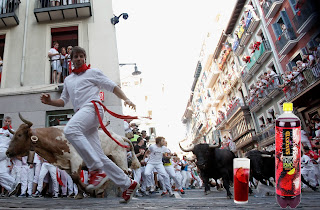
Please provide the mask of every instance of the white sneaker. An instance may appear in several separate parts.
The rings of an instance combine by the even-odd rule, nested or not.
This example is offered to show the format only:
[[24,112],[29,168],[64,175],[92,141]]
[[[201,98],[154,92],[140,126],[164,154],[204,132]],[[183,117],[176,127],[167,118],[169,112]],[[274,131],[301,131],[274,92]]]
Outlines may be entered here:
[[12,186],[11,190],[9,191],[8,196],[9,197],[13,195],[17,192],[18,188],[17,188],[19,184],[20,183],[14,183]]

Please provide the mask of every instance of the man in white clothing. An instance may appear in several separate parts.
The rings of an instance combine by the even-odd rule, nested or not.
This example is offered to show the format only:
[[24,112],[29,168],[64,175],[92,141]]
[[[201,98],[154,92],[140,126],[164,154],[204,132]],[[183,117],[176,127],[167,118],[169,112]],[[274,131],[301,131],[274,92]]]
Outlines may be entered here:
[[144,172],[145,176],[149,176],[152,172],[154,168],[155,168],[164,181],[164,187],[162,195],[165,195],[169,193],[169,197],[173,197],[172,190],[170,184],[169,176],[166,171],[163,165],[162,160],[163,157],[168,157],[168,151],[167,147],[164,146],[165,142],[165,138],[163,137],[157,137],[156,140],[156,144],[151,145],[146,153],[150,155],[149,160],[147,164]]
[[75,113],[66,126],[64,130],[65,136],[77,151],[82,158],[89,170],[89,184],[86,188],[88,192],[99,188],[110,178],[113,182],[124,190],[122,196],[125,202],[129,202],[132,197],[139,186],[137,182],[132,180],[112,161],[105,155],[101,147],[98,132],[99,123],[98,114],[103,118],[104,114],[103,108],[99,106],[99,113],[95,113],[95,108],[92,101],[100,101],[99,93],[102,88],[115,94],[119,98],[123,100],[125,105],[135,109],[135,104],[130,101],[118,85],[103,74],[101,70],[92,68],[85,63],[86,57],[86,53],[84,49],[76,46],[72,48],[71,56],[71,60],[74,66],[71,74],[64,80],[64,86],[60,99],[51,100],[50,94],[42,94],[41,99],[42,103],[63,108],[71,99]]
[[12,119],[11,121],[11,117],[6,116],[4,119],[4,125],[0,130],[0,185],[4,187],[5,189],[9,191],[9,196],[15,193],[16,192],[17,184],[15,181],[14,177],[12,177],[9,173],[7,165],[8,159],[5,153],[6,153],[7,150],[9,146],[11,139],[14,135],[9,132],[8,128],[12,129],[11,125]]

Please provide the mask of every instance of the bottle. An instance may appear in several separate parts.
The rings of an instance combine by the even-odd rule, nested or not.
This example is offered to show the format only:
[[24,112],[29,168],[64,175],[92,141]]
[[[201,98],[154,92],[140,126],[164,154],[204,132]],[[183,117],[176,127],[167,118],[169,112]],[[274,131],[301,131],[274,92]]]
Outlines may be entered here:
[[283,110],[285,112],[276,119],[275,136],[275,155],[276,189],[276,198],[278,203],[281,208],[285,208],[289,205],[291,208],[295,208],[300,204],[301,190],[301,125],[300,121],[298,117],[292,113],[293,109],[293,103],[283,103]]

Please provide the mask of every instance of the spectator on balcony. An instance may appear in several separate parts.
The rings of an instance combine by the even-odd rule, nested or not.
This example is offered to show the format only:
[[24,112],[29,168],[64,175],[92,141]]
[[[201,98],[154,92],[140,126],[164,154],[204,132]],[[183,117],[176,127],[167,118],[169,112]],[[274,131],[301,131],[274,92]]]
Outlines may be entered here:
[[71,61],[71,55],[70,57],[72,50],[73,47],[72,46],[68,46],[67,49],[67,60],[68,74],[69,75],[71,74],[73,69],[74,69],[74,67]]
[[[286,25],[283,23],[281,23],[280,26],[282,31],[282,35],[284,35],[284,37],[288,40],[290,40],[290,37],[288,33]],[[280,38],[281,40],[281,37]]]
[[41,7],[44,8],[48,7],[49,5],[49,0],[40,0],[41,4]]
[[72,4],[72,0],[63,0],[62,3],[64,5],[68,5]]
[[52,75],[53,83],[55,83],[55,84],[60,82],[60,78],[62,70],[60,59],[60,54],[58,50],[59,46],[59,44],[58,42],[54,42],[53,44],[53,48],[50,49],[48,53],[48,57],[50,58],[52,71],[53,73]]
[[68,75],[67,71],[68,65],[67,57],[66,48],[64,47],[62,47],[61,50],[60,63],[61,61],[62,71],[63,79],[66,79],[64,78]]
[[60,6],[60,0],[50,0],[51,6]]
[[0,0],[0,14],[5,14],[6,12],[7,0]]

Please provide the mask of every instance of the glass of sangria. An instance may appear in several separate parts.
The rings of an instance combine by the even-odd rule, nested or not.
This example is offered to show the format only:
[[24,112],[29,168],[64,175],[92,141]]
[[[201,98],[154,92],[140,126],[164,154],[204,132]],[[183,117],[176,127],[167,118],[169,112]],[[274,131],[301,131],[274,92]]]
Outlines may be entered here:
[[236,203],[243,204],[248,203],[249,183],[250,160],[251,159],[245,158],[235,158],[233,159],[234,179],[234,202]]

